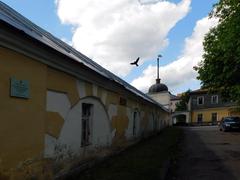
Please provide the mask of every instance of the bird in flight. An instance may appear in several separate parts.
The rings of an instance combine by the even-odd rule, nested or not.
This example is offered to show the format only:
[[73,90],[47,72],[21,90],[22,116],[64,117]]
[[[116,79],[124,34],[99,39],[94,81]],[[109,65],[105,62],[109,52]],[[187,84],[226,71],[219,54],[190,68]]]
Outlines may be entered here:
[[138,62],[140,58],[139,56],[134,62],[133,62],[129,64],[134,65],[138,66]]

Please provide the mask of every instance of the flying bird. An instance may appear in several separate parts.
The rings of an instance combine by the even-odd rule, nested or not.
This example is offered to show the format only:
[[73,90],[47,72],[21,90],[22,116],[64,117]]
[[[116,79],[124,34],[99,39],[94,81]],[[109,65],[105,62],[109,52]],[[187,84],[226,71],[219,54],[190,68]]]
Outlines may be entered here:
[[134,65],[138,66],[138,62],[140,58],[139,56],[134,62],[133,62],[129,64]]

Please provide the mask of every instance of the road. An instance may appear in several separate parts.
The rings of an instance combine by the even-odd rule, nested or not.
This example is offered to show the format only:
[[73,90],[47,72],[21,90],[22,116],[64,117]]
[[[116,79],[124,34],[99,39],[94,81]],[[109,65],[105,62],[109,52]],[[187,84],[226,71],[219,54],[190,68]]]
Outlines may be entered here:
[[240,132],[220,132],[216,126],[209,126],[205,127],[188,127],[184,128],[184,139],[180,146],[181,151],[179,159],[177,163],[177,167],[175,175],[170,179],[187,180],[240,180]]

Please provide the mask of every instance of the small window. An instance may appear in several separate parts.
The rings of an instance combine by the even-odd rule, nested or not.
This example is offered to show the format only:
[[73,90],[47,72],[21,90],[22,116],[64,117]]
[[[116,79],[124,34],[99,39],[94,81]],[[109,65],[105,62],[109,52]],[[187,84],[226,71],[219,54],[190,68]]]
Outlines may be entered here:
[[204,103],[204,97],[202,96],[198,97],[197,98],[197,104],[199,105],[203,105]]
[[94,105],[90,104],[83,103],[82,106],[82,139],[81,144],[82,146],[86,146],[90,144],[91,136],[91,126],[93,114],[93,106]]
[[136,110],[133,114],[133,136],[137,135],[136,134],[136,124],[137,118],[137,114]]
[[197,117],[197,122],[200,123],[203,121],[203,114],[198,114]]
[[217,121],[217,113],[212,113],[212,123],[216,123]]
[[153,123],[153,130],[156,130],[157,128],[157,119],[154,113],[152,113]]
[[211,96],[211,103],[214,104],[218,104],[218,95],[215,95]]

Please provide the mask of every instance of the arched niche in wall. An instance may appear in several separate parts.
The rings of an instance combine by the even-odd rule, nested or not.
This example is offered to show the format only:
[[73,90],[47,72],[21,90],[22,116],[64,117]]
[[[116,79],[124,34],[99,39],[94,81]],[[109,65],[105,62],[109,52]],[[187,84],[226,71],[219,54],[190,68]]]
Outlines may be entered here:
[[[99,98],[89,96],[81,99],[72,107],[69,110],[67,114],[62,128],[60,134],[59,138],[54,142],[55,146],[51,145],[54,149],[58,149],[62,154],[67,156],[67,153],[75,154],[81,155],[84,149],[94,150],[98,147],[107,147],[111,145],[112,139],[112,131],[108,114],[104,105]],[[58,152],[51,151],[53,156],[57,155]]]
[[[97,146],[108,146],[111,144],[112,138],[112,130],[110,120],[106,109],[104,105],[99,98],[88,96],[90,97],[86,97],[80,100],[80,102],[82,106],[82,110],[84,110],[84,105],[90,105],[92,109],[92,118],[90,124],[90,132],[91,136],[90,143],[91,144],[96,147]],[[82,117],[84,113],[85,112],[82,112]]]
[[152,112],[151,111],[148,115],[148,124],[147,128],[148,132],[151,132],[152,133],[154,129],[154,113]]
[[132,108],[134,109],[130,109],[130,112],[128,116],[129,116],[129,120],[128,129],[127,129],[125,134],[128,139],[130,139],[138,137],[140,134],[141,129],[140,126],[141,121],[140,112],[138,108]]

